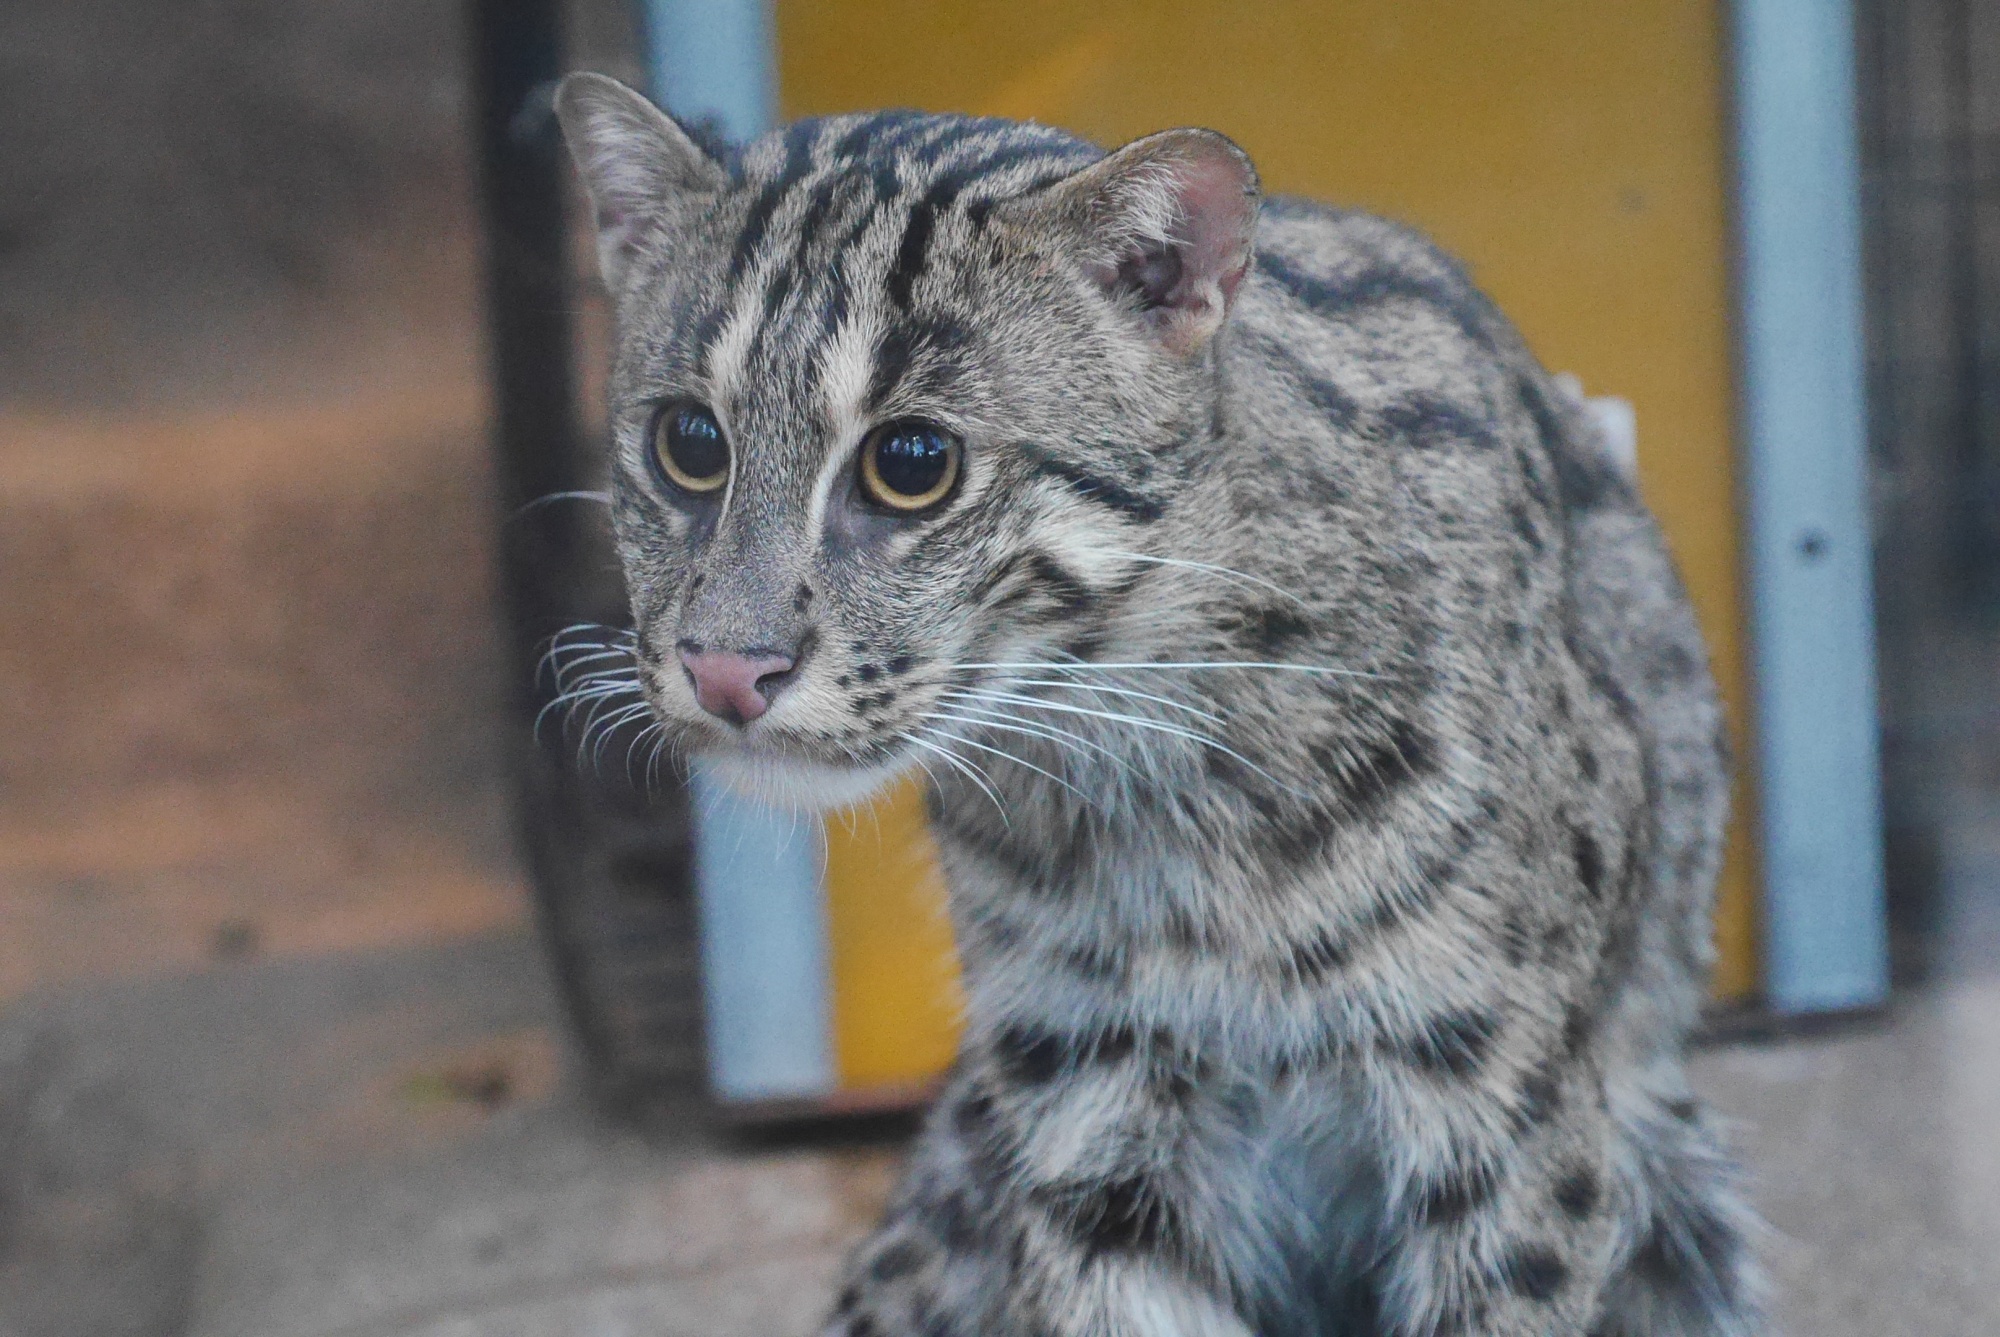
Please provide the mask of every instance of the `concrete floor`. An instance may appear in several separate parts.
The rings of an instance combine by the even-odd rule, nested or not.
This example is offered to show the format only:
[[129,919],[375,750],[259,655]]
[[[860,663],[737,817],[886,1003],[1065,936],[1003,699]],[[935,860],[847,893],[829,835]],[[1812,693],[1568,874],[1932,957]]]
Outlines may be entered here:
[[[693,1107],[656,1114],[642,1132],[607,1125],[582,1104],[569,1077],[538,952],[524,930],[505,928],[420,949],[372,949],[227,964],[170,978],[43,989],[14,1004],[0,1021],[0,1197],[12,1218],[0,1232],[0,1332],[12,1337],[131,1334],[135,1337],[597,1337],[779,1337],[808,1332],[841,1254],[875,1213],[895,1171],[895,1140],[750,1145],[715,1133]],[[2000,1332],[2000,807],[1949,826],[1929,976],[1882,1017],[1817,1036],[1718,1044],[1697,1057],[1698,1083],[1732,1119],[1773,1229],[1768,1245],[1780,1331],[1795,1337],[1987,1337]]]

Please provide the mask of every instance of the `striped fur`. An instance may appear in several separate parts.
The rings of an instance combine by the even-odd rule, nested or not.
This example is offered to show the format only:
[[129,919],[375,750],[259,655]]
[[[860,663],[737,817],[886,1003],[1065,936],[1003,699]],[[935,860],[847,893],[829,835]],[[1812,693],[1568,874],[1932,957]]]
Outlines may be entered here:
[[[1657,529],[1582,417],[1453,262],[1401,227],[1297,200],[1258,201],[1249,162],[1217,135],[1171,131],[1110,155],[1042,126],[900,112],[799,122],[730,154],[708,149],[610,80],[574,76],[558,104],[593,193],[618,326],[612,389],[614,519],[637,621],[640,683],[664,733],[762,796],[811,806],[850,801],[909,768],[927,769],[970,998],[965,1049],[879,1233],[859,1252],[826,1333],[854,1337],[1019,1333],[1069,1337],[1358,1337],[1363,1334],[1743,1334],[1759,1330],[1734,1172],[1682,1076],[1681,1048],[1699,1001],[1726,794],[1719,715],[1699,633]],[[854,456],[869,426],[910,415],[939,421],[965,441],[964,479],[943,508],[913,520],[873,510],[856,493]],[[677,643],[796,648],[801,667],[764,717],[741,729],[703,715],[674,662]],[[736,454],[720,501],[676,496],[645,464],[653,407],[682,398],[712,406]]]

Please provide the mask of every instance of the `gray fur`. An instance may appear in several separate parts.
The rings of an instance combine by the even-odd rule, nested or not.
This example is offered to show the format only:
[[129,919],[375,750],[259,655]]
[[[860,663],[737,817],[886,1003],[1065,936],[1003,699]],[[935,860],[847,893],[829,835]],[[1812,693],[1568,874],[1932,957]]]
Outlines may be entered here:
[[[1719,715],[1700,637],[1658,530],[1585,421],[1451,260],[1402,227],[1296,200],[1258,201],[1248,160],[1205,131],[1156,136],[1111,156],[1045,127],[897,113],[798,123],[731,156],[708,151],[611,81],[579,75],[558,102],[596,197],[619,325],[611,394],[615,523],[637,618],[637,680],[668,738],[778,800],[840,799],[917,765],[928,770],[970,1000],[964,1050],[879,1233],[859,1252],[826,1333],[849,1337],[1432,1334],[1744,1334],[1759,1331],[1736,1176],[1684,1082],[1680,1050],[1700,999],[1727,787]],[[857,495],[851,460],[868,425],[908,414],[939,420],[965,440],[965,479],[951,502],[918,520],[880,514]],[[763,718],[737,729],[701,713],[675,664],[675,644],[797,648],[802,666]],[[645,465],[653,406],[680,397],[714,406],[736,454],[722,501],[677,498]]]

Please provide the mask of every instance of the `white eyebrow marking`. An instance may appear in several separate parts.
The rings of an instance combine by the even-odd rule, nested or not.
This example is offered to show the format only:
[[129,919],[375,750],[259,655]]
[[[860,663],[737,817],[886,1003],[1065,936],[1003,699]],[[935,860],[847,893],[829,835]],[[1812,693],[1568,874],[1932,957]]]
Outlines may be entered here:
[[810,498],[807,531],[816,547],[822,535],[824,518],[833,485],[867,421],[866,400],[873,375],[880,316],[872,308],[843,322],[830,340],[822,363],[818,388],[829,426],[828,451],[820,466]]
[[763,286],[770,278],[768,265],[741,286],[732,311],[706,353],[709,406],[723,428],[731,456],[730,475],[717,517],[718,527],[729,517],[740,473],[740,434],[735,428],[730,411],[747,370],[748,355],[761,322]]

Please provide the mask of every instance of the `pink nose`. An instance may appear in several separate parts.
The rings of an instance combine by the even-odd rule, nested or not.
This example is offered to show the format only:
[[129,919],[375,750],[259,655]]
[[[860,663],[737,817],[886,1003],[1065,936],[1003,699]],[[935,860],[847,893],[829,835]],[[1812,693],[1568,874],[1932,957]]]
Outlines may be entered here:
[[796,661],[791,657],[774,654],[743,654],[715,651],[692,651],[683,647],[679,656],[702,709],[731,724],[744,725],[765,713],[771,700],[784,685]]

